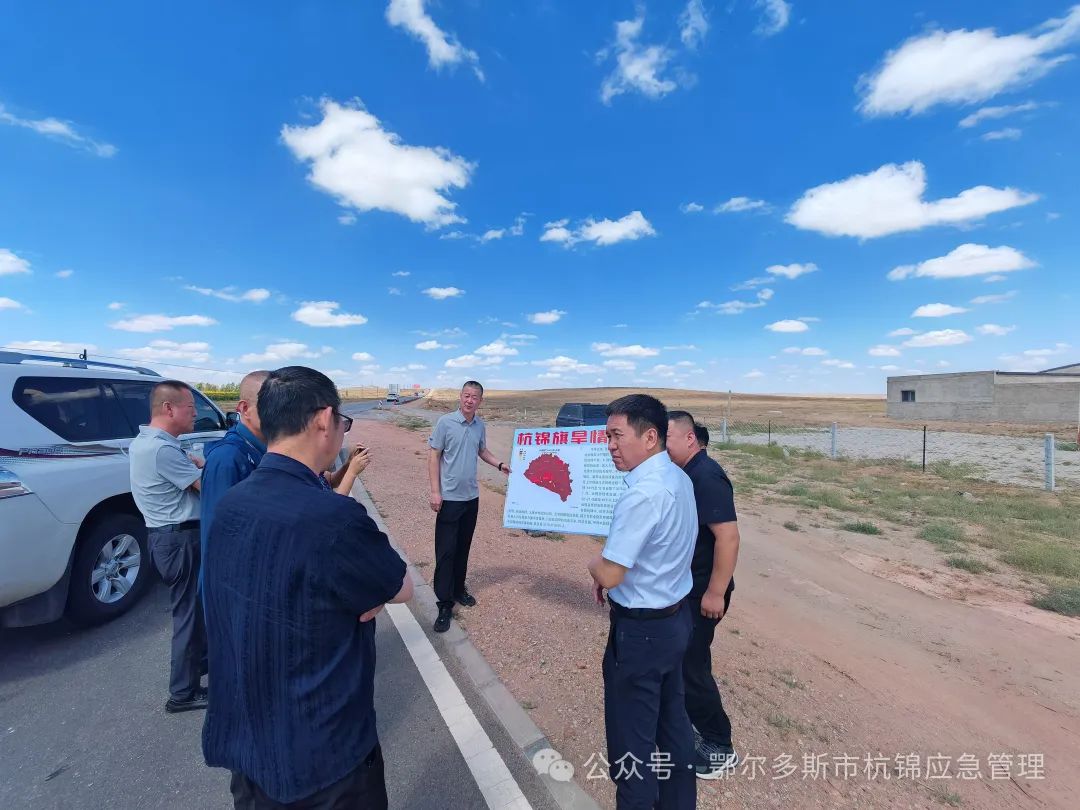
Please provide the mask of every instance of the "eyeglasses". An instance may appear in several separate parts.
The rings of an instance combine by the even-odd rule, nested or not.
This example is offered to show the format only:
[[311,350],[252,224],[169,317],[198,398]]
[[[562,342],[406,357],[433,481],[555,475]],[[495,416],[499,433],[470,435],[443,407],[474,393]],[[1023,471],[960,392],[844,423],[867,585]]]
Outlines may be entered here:
[[[353,425],[353,418],[340,413],[335,409],[332,414],[339,420],[344,427],[344,432],[346,433],[350,432]],[[320,411],[324,408],[330,406],[319,406],[310,411],[313,413]]]

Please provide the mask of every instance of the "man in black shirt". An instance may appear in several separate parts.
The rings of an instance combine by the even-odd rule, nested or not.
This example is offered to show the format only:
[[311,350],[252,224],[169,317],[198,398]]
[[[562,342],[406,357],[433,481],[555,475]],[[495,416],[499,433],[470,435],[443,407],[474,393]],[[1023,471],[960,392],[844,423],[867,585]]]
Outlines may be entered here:
[[688,598],[694,620],[693,632],[683,665],[687,712],[697,733],[698,778],[715,780],[737,765],[740,759],[732,746],[730,720],[724,708],[712,670],[711,647],[716,627],[727,611],[734,588],[734,576],[740,540],[734,503],[732,483],[721,466],[707,454],[709,436],[707,428],[695,422],[687,411],[670,411],[667,441],[668,454],[692,480],[698,515],[698,533],[691,568],[693,586]]
[[206,622],[211,676],[202,743],[207,765],[229,768],[234,807],[245,810],[351,807],[386,810],[387,796],[373,700],[376,647],[374,617],[386,603],[408,601],[414,591],[404,563],[358,501],[332,491],[320,474],[334,462],[352,420],[341,415],[337,389],[328,377],[308,367],[287,367],[270,373],[258,393],[259,415],[268,450],[254,472],[223,495],[216,508],[203,563]]

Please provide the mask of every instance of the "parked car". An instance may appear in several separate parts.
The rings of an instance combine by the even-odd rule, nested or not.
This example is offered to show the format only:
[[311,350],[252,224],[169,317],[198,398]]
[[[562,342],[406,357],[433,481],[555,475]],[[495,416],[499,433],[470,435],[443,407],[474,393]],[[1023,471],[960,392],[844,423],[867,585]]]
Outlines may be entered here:
[[606,406],[586,403],[566,403],[560,408],[556,421],[556,427],[571,427],[605,425],[607,421]]
[[398,394],[394,393],[388,393],[384,401],[389,404],[395,404],[400,402],[400,398]]
[[[78,623],[92,624],[112,619],[129,609],[144,592],[152,577],[146,527],[130,493],[128,446],[142,424],[149,423],[149,393],[161,375],[143,368],[0,351],[0,627],[24,626],[52,621],[65,614]],[[227,418],[209,399],[194,390],[197,413],[194,431],[179,438],[186,450],[201,456],[203,444],[223,436]]]

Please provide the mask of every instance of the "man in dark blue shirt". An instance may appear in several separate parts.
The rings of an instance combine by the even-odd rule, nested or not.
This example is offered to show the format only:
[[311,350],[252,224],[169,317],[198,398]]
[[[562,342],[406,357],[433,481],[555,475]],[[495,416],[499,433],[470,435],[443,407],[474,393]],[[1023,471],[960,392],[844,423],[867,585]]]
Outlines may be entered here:
[[691,568],[693,586],[688,597],[694,620],[693,632],[683,663],[686,709],[697,734],[697,777],[704,779],[718,779],[738,765],[739,759],[732,745],[732,729],[712,671],[711,647],[716,626],[727,612],[734,587],[734,575],[740,543],[732,484],[722,467],[708,455],[709,434],[705,427],[696,423],[687,411],[670,411],[667,439],[668,452],[674,462],[680,466],[692,482],[697,510],[698,533]]
[[387,798],[374,708],[375,616],[387,602],[406,602],[413,594],[405,564],[358,502],[330,490],[320,475],[335,460],[352,420],[339,414],[339,393],[327,376],[306,367],[288,367],[271,372],[259,392],[259,412],[268,450],[257,469],[220,499],[209,537],[204,563],[206,619],[211,675],[209,701],[203,732],[203,751],[207,764],[232,770],[231,790],[236,808],[387,808]]
[[[236,408],[240,421],[231,427],[222,439],[207,445],[204,451],[205,464],[201,484],[201,519],[200,523],[201,559],[206,560],[206,544],[213,518],[220,499],[231,487],[245,479],[255,470],[267,450],[262,432],[257,403],[259,388],[269,374],[267,370],[252,371],[242,379],[239,388],[239,401]],[[203,574],[200,568],[199,577],[199,590],[203,590]]]

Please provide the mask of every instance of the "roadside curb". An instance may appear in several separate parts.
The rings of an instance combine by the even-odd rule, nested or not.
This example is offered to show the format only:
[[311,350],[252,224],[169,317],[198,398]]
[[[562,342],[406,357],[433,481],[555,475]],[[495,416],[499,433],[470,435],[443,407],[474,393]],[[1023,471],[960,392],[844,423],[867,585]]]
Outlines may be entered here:
[[[531,767],[533,756],[539,751],[554,747],[513,696],[455,620],[441,638],[469,676],[476,688]],[[431,626],[438,613],[434,591],[417,568],[411,563],[403,549],[396,544],[375,504],[358,478],[352,492],[353,497],[364,506],[380,530],[387,534],[391,544],[405,561],[414,585],[414,597],[408,605],[419,623],[426,628]],[[540,778],[556,804],[563,810],[600,810],[598,805],[575,781],[561,782],[543,773]]]

